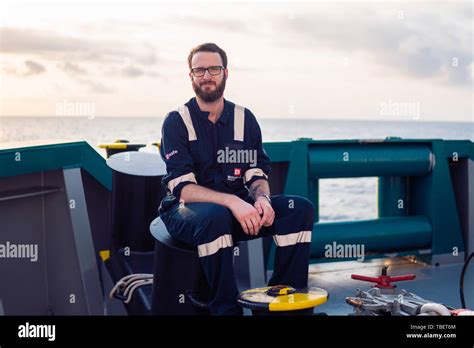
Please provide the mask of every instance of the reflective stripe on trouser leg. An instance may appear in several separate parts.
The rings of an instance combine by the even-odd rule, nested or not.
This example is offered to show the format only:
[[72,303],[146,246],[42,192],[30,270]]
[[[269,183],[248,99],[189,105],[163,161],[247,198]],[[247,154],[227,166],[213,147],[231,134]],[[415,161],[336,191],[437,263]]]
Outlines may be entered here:
[[275,235],[273,238],[275,242],[275,244],[279,247],[283,247],[295,245],[299,243],[311,243],[311,231],[299,231],[301,232],[292,233],[285,235]]
[[221,249],[234,246],[233,245],[232,236],[231,234],[225,234],[208,243],[198,245],[198,253],[199,257],[203,257],[212,255],[219,251],[219,249]]
[[310,201],[304,198],[296,196],[277,196],[272,199],[275,212],[275,219],[273,229],[274,233],[273,236],[276,246],[274,271],[268,285],[289,285],[299,289],[308,286],[308,274],[311,239],[314,217],[314,207]]
[[[198,255],[210,288],[209,301],[209,308],[212,315],[242,315],[242,310],[237,303],[238,292],[233,270],[233,249],[230,244],[234,241],[230,238],[232,230],[232,213],[226,208],[218,204],[198,202],[200,203],[187,203],[183,208],[176,204],[164,213],[162,217],[171,235],[175,238],[183,242],[194,245],[198,250]],[[183,273],[183,277],[188,276]]]
[[[225,234],[216,238],[210,242],[204,243],[198,245],[198,253],[209,284],[210,292],[210,297],[209,306],[213,315],[241,315],[241,308],[235,308],[235,303],[238,293],[234,277],[233,260],[233,242],[231,234]],[[204,232],[207,240],[211,236],[217,235],[216,231],[208,230]]]
[[289,285],[299,289],[307,286],[310,248],[311,242],[299,242],[294,244],[286,246],[277,246],[275,254],[274,271],[272,277],[269,282],[269,285]]

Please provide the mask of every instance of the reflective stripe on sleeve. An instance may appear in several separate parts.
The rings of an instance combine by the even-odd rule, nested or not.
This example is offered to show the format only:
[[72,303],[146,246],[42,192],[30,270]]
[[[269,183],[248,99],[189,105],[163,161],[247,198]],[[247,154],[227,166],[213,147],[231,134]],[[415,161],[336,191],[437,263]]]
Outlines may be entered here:
[[197,184],[194,173],[188,173],[186,174],[169,181],[168,184],[168,188],[172,193],[176,186],[182,182],[192,182]]
[[268,179],[268,176],[264,173],[262,169],[258,168],[251,168],[246,171],[244,177],[244,184],[248,182],[255,176],[262,176],[267,179]]

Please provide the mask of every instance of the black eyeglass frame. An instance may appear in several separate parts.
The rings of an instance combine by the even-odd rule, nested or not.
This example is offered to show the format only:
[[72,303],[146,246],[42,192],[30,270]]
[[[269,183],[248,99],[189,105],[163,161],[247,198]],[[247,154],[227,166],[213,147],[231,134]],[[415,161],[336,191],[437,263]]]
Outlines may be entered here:
[[[223,66],[209,66],[211,67],[203,68],[199,67],[197,68],[193,68],[191,69],[191,73],[196,77],[203,77],[205,74],[207,70],[211,76],[215,76],[220,75],[223,70],[225,70],[225,67]],[[211,73],[211,70],[209,69],[217,69],[215,68],[219,68],[219,71],[216,73]],[[197,76],[196,72],[197,70],[201,71],[202,69],[202,74],[198,74]]]

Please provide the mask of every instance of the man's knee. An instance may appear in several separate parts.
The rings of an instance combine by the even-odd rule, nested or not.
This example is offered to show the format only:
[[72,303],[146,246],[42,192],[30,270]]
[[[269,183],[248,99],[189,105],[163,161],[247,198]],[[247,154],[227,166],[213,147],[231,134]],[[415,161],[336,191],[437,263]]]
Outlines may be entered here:
[[212,203],[207,203],[205,209],[200,218],[202,224],[204,225],[225,226],[231,223],[231,218],[232,216],[230,210],[223,206],[218,204]]
[[285,197],[285,201],[287,201],[288,207],[286,214],[290,214],[300,221],[305,222],[309,225],[314,223],[314,216],[315,208],[313,203],[309,199],[299,196],[287,195],[283,197]]
[[299,203],[300,207],[301,205],[301,210],[304,211],[305,215],[309,217],[311,217],[312,220],[314,220],[314,215],[315,207],[312,201],[304,197],[299,197],[300,202]]
[[298,196],[288,195],[284,197],[286,197],[288,201],[288,207],[297,211],[300,211],[305,213],[314,215],[314,204],[308,199],[304,197]]
[[[196,233],[195,237],[198,244],[206,243],[217,239],[223,236],[231,236],[232,220],[232,216],[230,211],[224,206],[212,203],[208,203],[205,210],[199,218],[200,226],[198,226],[198,233]],[[229,244],[227,240],[225,244]]]

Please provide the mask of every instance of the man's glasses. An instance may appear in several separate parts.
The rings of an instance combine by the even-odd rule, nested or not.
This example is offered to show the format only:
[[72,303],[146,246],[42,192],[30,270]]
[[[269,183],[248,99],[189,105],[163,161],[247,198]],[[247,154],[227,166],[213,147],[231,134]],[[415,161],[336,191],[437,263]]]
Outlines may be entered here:
[[204,68],[195,68],[191,69],[192,74],[196,77],[200,77],[204,76],[206,71],[208,71],[210,75],[216,76],[214,75],[219,75],[224,68],[223,66],[210,66],[212,67]]

